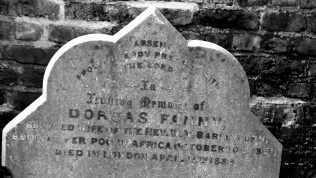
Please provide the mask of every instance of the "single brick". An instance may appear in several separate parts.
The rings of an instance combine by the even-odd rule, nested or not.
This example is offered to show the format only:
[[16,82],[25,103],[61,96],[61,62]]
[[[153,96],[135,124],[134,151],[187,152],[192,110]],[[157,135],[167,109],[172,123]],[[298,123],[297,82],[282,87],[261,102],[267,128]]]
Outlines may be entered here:
[[254,51],[259,49],[260,47],[261,37],[256,35],[240,34],[236,34],[233,36],[233,40],[232,47],[234,50],[247,51]]
[[[83,30],[84,29],[76,28],[71,26],[63,25],[53,25],[53,24],[49,26],[49,40],[52,41],[61,43],[65,43],[75,38],[76,37],[80,36],[85,34]],[[86,34],[88,33],[87,31]]]
[[0,19],[0,39],[11,39],[13,35],[12,36],[12,32],[14,31],[14,26],[12,22],[7,20],[4,20]]
[[310,63],[308,69],[308,73],[307,71],[308,75],[308,76],[315,77],[316,75],[316,63]]
[[290,50],[291,46],[291,40],[288,38],[284,38],[276,37],[270,34],[269,34],[262,36],[262,41],[260,45],[262,50],[265,51],[276,53],[282,53],[287,52]]
[[8,103],[14,107],[14,109],[18,110],[22,110],[26,108],[28,106],[40,96],[41,94],[40,92],[36,92],[20,91],[7,91],[7,99]]
[[66,20],[64,23],[60,24],[53,24],[49,25],[49,40],[54,42],[61,43],[65,43],[77,37],[88,34],[92,33],[96,33],[111,34],[110,30],[112,29],[114,25],[108,22],[93,22],[73,21],[69,21],[69,23],[68,24]]
[[287,95],[291,97],[300,98],[306,98],[310,97],[311,89],[311,84],[307,83],[292,83],[288,85],[287,90]]
[[20,63],[32,64],[36,64],[47,65],[51,58],[58,49],[58,47],[54,46],[47,48],[36,47],[36,46],[29,44],[30,45],[20,44],[14,44],[10,45],[6,45],[4,48],[3,53],[3,58],[8,60],[12,60],[16,61]]
[[16,25],[16,31],[15,33],[16,39],[21,40],[34,41],[39,40],[43,32],[41,25],[35,23],[23,22],[18,22]]
[[213,4],[219,4],[232,5],[234,0],[204,0],[204,3]]
[[66,3],[65,6],[65,17],[69,19],[87,20],[90,21],[92,20],[97,21],[102,21],[109,20],[109,19],[103,9],[104,4],[95,3],[91,2],[93,3]]
[[7,85],[11,86],[19,84],[18,83],[18,79],[21,73],[19,69],[20,69],[16,64],[12,62],[2,61],[0,63],[0,85]]
[[301,0],[301,8],[305,8],[309,9],[316,8],[316,1],[314,0]]
[[3,15],[20,16],[41,17],[47,17],[50,19],[55,20],[60,18],[60,4],[50,0],[1,0],[0,5],[0,14]]
[[227,10],[219,9],[213,10],[204,8],[199,11],[196,14],[195,12],[194,23],[206,26],[210,26],[218,28],[233,28],[238,29],[255,30],[259,28],[259,16],[257,13],[244,10]]
[[19,83],[20,81],[22,85],[28,87],[42,88],[43,78],[45,70],[45,67],[41,66],[27,65],[23,65],[23,69],[22,74],[19,79]]
[[316,39],[306,38],[301,38],[297,40],[295,44],[296,44],[295,51],[300,54],[311,56],[316,56]]
[[271,13],[265,13],[263,17],[262,26],[263,29],[271,31],[284,31],[286,29],[287,23],[287,14],[285,13],[273,12]]
[[273,31],[289,31],[298,32],[304,30],[306,27],[307,20],[305,16],[303,14],[299,14],[284,12],[272,12],[270,13],[265,13],[263,17],[262,27],[264,30]]
[[237,0],[238,4],[241,6],[262,6],[267,4],[268,2],[268,0]]
[[275,6],[296,6],[300,4],[300,0],[272,0],[272,5]]
[[316,34],[316,19],[315,21],[316,17],[316,12],[315,12],[311,13],[311,14],[308,18],[308,23],[307,23],[311,32],[315,34]]

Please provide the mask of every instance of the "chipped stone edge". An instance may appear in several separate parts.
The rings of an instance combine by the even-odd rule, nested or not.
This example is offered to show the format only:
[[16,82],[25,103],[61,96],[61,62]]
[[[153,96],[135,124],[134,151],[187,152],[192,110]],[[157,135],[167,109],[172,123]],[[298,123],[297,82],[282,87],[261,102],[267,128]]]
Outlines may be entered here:
[[155,6],[150,6],[142,13],[130,23],[125,27],[118,32],[113,36],[102,34],[91,34],[78,37],[68,42],[59,49],[54,55],[48,64],[44,74],[43,85],[43,90],[42,95],[26,108],[5,126],[2,132],[2,146],[1,165],[4,166],[6,165],[6,140],[7,134],[21,122],[34,112],[39,107],[47,100],[47,87],[48,79],[53,68],[58,59],[67,51],[73,47],[80,44],[87,42],[94,41],[102,41],[115,43],[121,38],[127,34],[135,28],[140,24],[148,17],[152,15],[157,16],[159,12]]

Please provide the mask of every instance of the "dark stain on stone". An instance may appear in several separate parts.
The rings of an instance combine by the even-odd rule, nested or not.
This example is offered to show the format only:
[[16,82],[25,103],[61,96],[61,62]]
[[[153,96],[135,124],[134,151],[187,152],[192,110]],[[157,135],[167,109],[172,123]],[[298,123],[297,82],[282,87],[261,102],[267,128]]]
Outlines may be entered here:
[[212,56],[211,55],[209,59],[211,63],[212,62],[214,61],[214,60]]
[[95,44],[93,47],[94,50],[99,50],[100,49],[100,45],[99,44]]
[[191,79],[193,77],[188,77],[190,78],[187,88],[186,86],[187,92],[191,92],[192,91],[193,83]]
[[86,72],[84,69],[81,73],[84,77],[86,73]]
[[192,56],[195,58],[205,58],[206,54],[206,52],[200,47],[193,47],[195,48],[190,48],[188,49],[191,54],[192,52]]

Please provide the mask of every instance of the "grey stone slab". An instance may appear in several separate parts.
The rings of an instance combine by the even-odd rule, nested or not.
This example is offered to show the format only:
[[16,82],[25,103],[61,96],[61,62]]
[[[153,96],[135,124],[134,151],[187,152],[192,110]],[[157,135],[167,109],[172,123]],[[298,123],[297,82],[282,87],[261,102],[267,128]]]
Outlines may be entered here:
[[276,178],[279,174],[282,146],[249,110],[249,84],[243,68],[233,56],[223,48],[211,43],[197,40],[187,42],[161,14],[156,8],[150,7],[123,29],[114,36],[96,34],[79,37],[67,43],[54,55],[45,72],[42,96],[27,108],[6,126],[3,132],[2,165],[8,167],[16,177],[47,177],[51,178],[62,177],[171,177],[229,177],[250,178],[259,177],[266,178],[271,177]]

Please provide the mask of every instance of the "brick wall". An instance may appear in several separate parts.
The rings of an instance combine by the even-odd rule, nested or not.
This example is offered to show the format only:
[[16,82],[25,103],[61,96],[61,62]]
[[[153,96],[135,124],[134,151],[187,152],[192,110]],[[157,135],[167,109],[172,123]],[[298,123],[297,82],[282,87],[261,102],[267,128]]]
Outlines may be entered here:
[[253,111],[258,117],[280,141],[284,147],[282,159],[281,177],[316,177],[316,0],[184,0],[180,2],[128,1],[86,0],[0,0],[0,122],[1,128],[41,94],[42,80],[46,65],[54,53],[64,44],[75,37],[91,33],[103,33],[113,35],[142,12],[145,7],[153,4],[160,9],[165,16],[182,34],[187,39],[198,39],[213,42],[222,46],[228,50],[240,61],[247,73],[250,83],[252,99],[250,104]]

